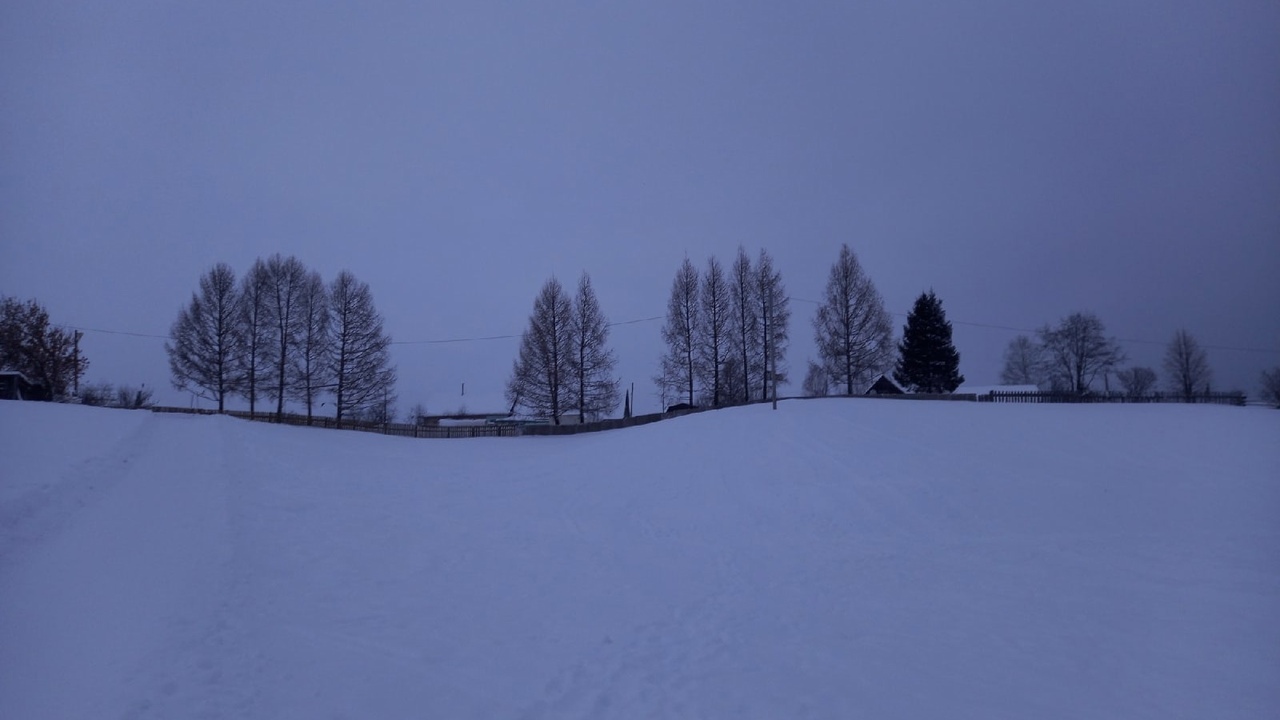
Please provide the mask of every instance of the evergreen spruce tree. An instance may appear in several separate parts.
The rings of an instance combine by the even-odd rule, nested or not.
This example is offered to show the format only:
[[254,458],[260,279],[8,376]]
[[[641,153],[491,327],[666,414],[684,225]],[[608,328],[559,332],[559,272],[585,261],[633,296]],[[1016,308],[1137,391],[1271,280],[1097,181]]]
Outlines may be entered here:
[[908,317],[899,346],[900,356],[894,374],[894,379],[905,388],[913,391],[927,393],[951,393],[964,381],[964,377],[958,373],[959,355],[952,342],[952,326],[946,319],[940,300],[932,290],[918,297]]

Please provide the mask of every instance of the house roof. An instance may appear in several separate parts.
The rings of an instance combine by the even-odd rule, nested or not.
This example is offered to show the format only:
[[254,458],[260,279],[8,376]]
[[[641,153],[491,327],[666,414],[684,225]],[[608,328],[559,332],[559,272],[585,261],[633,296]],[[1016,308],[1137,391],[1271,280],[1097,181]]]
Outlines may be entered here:
[[864,394],[870,394],[874,392],[877,394],[885,394],[889,393],[898,394],[905,394],[905,391],[894,381],[885,375],[882,375],[869,386]]

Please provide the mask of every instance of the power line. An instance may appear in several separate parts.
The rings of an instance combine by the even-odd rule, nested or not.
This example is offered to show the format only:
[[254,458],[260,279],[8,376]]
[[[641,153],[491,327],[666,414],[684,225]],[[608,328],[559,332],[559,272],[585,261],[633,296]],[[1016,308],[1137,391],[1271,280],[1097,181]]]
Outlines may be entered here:
[[636,319],[611,323],[606,324],[610,327],[615,326],[636,324],[646,322],[665,319],[663,316],[654,316],[650,317]]
[[[985,323],[981,323],[959,320],[950,320],[952,324],[1000,330],[1019,333],[1034,334],[1039,330]],[[1211,345],[1202,345],[1203,349],[1208,349],[1235,352],[1252,352],[1257,353],[1280,354],[1280,350],[1273,349]],[[1144,339],[1117,337],[1117,341],[1126,343],[1150,345],[1166,345],[1168,342]],[[816,301],[792,296],[787,299],[816,305],[823,304]],[[899,317],[907,317],[906,313],[893,312],[889,314]]]
[[50,324],[65,329],[103,334],[118,335],[145,338],[160,339],[167,340],[172,339],[167,335],[158,335],[118,330],[111,330],[78,326],[68,324],[54,323]]
[[[442,339],[414,340],[406,341],[392,341],[392,345],[413,345],[446,344],[500,340],[517,338],[522,336],[514,334],[504,334],[491,336]],[[663,319],[662,315],[607,323],[606,326],[611,327],[637,324]]]
[[393,341],[389,344],[396,345],[417,345],[440,344],[450,344],[472,342],[480,342],[515,338],[519,336],[507,334],[509,335],[499,335],[479,337],[438,339],[400,341]]
[[[399,341],[393,341],[391,345],[430,345],[481,342],[519,338],[518,333],[487,336]],[[50,323],[55,326],[70,330],[102,334],[154,339],[169,340],[170,336],[135,332],[131,331],[94,328],[58,323]],[[951,324],[999,330],[1018,333],[1035,334],[1038,330],[994,324],[973,322],[953,319]],[[1244,352],[1270,354],[1280,354],[1280,350],[1263,348],[1214,345],[1202,345],[1203,349],[1233,352]],[[652,316],[608,323],[608,327],[631,325],[662,320],[664,316]],[[1125,343],[1148,345],[1167,345],[1164,341],[1146,339],[1118,337],[1117,341]],[[817,305],[823,304],[813,300],[791,296],[789,300]],[[895,317],[907,317],[907,313],[891,312]]]
[[[472,342],[479,342],[518,338],[518,334],[504,334],[488,336],[400,341],[392,341],[392,345],[449,344]],[[84,332],[154,339],[169,340],[170,336],[119,330],[86,327],[62,323],[50,323],[54,326],[70,330],[78,330]],[[630,325],[661,320],[663,316],[653,316],[608,323],[609,327]]]

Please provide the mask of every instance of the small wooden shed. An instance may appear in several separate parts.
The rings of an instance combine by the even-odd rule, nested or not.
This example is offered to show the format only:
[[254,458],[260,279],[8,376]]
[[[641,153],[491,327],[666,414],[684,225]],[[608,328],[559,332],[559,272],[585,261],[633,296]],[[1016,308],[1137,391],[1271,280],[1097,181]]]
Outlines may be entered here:
[[881,375],[869,388],[864,395],[901,395],[905,394],[904,390],[900,387],[892,380],[885,375]]
[[23,400],[50,400],[49,394],[43,384],[31,381],[20,372],[12,370],[0,371],[0,399]]

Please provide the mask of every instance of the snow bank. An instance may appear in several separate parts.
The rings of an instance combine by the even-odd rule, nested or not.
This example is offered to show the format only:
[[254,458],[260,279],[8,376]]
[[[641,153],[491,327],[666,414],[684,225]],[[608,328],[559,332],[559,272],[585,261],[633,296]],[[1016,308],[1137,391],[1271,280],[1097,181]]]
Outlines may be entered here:
[[[1280,443],[1280,413],[1252,408],[1135,405],[1047,406],[830,399],[703,413],[625,431],[566,437],[429,441],[191,417],[0,403],[0,457],[26,457],[4,476],[0,515],[23,503],[17,530],[0,536],[0,717],[259,718],[372,717],[526,718],[739,717],[1273,717],[1280,704]],[[44,504],[16,499],[44,486],[63,486],[70,501]]]

